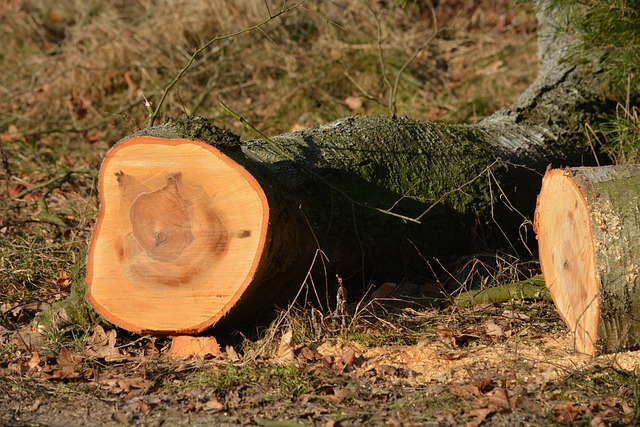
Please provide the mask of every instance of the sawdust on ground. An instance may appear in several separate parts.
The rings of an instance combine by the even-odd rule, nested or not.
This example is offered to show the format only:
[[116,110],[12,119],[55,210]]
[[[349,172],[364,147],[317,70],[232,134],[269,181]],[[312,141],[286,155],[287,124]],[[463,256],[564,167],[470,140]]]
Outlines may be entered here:
[[560,333],[534,339],[508,339],[501,343],[482,344],[459,349],[447,348],[446,344],[438,340],[426,340],[410,346],[389,346],[369,347],[351,342],[326,342],[317,349],[320,354],[339,355],[349,348],[354,348],[364,361],[362,366],[363,370],[374,369],[381,365],[390,365],[416,373],[411,376],[421,383],[433,380],[443,383],[465,381],[478,375],[511,372],[518,372],[521,381],[547,382],[561,378],[577,370],[590,367],[597,363],[607,363],[628,371],[634,371],[640,364],[640,351],[624,352],[593,357],[575,352],[570,332]]

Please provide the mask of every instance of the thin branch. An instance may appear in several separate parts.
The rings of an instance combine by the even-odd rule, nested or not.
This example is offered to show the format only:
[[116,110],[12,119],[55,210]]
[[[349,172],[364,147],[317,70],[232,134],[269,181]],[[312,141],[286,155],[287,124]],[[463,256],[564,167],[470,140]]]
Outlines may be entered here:
[[67,181],[70,176],[74,173],[79,173],[85,171],[68,171],[61,175],[56,176],[48,180],[33,186],[24,190],[12,197],[14,199],[19,199],[25,196],[30,193],[42,188],[48,187],[55,183],[60,182],[60,185],[66,181]]
[[[378,57],[380,65],[380,70],[385,84],[391,91],[392,86],[386,72],[386,69],[382,52],[382,30],[380,22],[380,18],[376,16],[377,39],[378,51]],[[393,116],[397,115],[394,109],[391,109],[392,115]],[[392,105],[387,105],[390,107]]]
[[226,105],[224,102],[220,101],[220,103],[224,110],[230,114],[241,123],[248,129],[254,132],[264,139],[268,144],[277,154],[281,156],[285,159],[290,161],[295,162],[294,157],[288,153],[278,144],[259,130],[252,125],[252,124],[239,114]]
[[344,75],[348,78],[353,85],[360,91],[362,96],[384,107],[389,107],[376,96],[371,94],[364,89],[351,75],[345,68]]
[[267,10],[268,14],[271,19],[272,15],[272,14],[267,0],[264,0],[264,3]]
[[146,127],[152,127],[161,109],[168,94],[193,64],[197,56],[208,48],[214,43],[221,40],[232,38],[237,36],[254,30],[260,28],[281,15],[300,6],[305,1],[303,0],[289,7],[284,7],[272,16],[269,10],[269,18],[259,23],[227,35],[219,35],[210,40],[195,51],[191,56],[187,63],[167,86],[163,89],[161,97],[156,106],[150,113],[147,120]]
[[432,34],[425,43],[418,48],[409,59],[407,59],[398,72],[394,83],[391,88],[391,92],[389,98],[389,108],[391,111],[393,116],[395,116],[397,111],[396,104],[397,91],[401,77],[408,66],[414,61],[418,54],[430,44],[435,38],[439,32],[436,13],[434,8],[431,2],[429,2],[429,8],[432,15],[434,28]]

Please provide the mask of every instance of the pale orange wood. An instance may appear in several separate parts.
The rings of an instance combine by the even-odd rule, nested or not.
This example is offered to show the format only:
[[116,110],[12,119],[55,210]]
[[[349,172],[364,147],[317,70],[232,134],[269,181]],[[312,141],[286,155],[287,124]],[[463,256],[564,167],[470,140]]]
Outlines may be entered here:
[[100,211],[89,251],[87,276],[88,298],[98,312],[110,322],[134,332],[162,334],[191,333],[202,331],[218,321],[236,303],[253,279],[265,245],[269,214],[268,202],[259,184],[245,169],[215,148],[199,141],[187,139],[169,139],[141,136],[122,141],[109,152],[102,165],[99,177]]
[[597,335],[599,300],[599,286],[595,268],[595,252],[587,202],[575,182],[566,176],[564,170],[552,170],[545,173],[536,211],[536,231],[538,240],[540,260],[544,275],[544,279],[560,315],[573,334],[575,348],[584,353],[594,354]]
[[592,168],[584,167],[547,171],[544,177],[536,211],[534,225],[538,239],[540,260],[545,282],[561,316],[573,334],[576,350],[588,354],[609,353],[640,348],[640,165],[623,165]]

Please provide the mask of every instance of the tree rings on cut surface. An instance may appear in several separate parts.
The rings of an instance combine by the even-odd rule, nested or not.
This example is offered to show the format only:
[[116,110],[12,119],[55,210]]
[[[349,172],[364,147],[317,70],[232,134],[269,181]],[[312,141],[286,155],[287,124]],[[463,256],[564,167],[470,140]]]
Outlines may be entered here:
[[119,143],[109,152],[102,165],[99,177],[100,211],[90,248],[87,280],[89,287],[88,298],[99,313],[111,322],[132,331],[162,334],[198,332],[214,324],[233,306],[251,281],[257,267],[265,242],[269,210],[267,200],[260,186],[246,170],[215,148],[201,142],[187,139],[165,139],[145,136],[131,138]]
[[550,170],[544,176],[536,210],[534,227],[538,237],[540,261],[545,281],[560,315],[572,332],[576,350],[586,354],[609,353],[640,347],[640,193],[640,166],[635,165],[589,168],[585,167]]

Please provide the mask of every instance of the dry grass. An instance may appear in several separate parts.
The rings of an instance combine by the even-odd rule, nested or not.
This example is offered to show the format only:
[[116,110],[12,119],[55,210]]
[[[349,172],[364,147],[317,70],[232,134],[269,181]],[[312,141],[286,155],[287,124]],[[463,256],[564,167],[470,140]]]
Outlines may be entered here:
[[[400,69],[416,52],[420,52],[402,74],[396,101],[399,114],[437,118],[449,114],[455,119],[476,120],[502,106],[508,105],[533,77],[534,28],[529,10],[508,9],[508,2],[456,1],[438,8],[437,33],[431,43],[426,44],[436,29],[428,8],[409,1],[405,7],[373,6],[368,2],[353,0],[328,2],[308,1],[255,31],[216,43],[199,56],[181,83],[169,95],[164,115],[201,114],[234,128],[233,118],[226,117],[217,100],[223,100],[267,133],[280,133],[296,126],[312,126],[353,113],[388,113],[390,87]],[[150,1],[68,2],[11,0],[0,5],[0,47],[3,97],[0,108],[7,113],[0,123],[0,131],[15,130],[26,133],[65,129],[110,128],[112,138],[118,138],[145,124],[144,96],[152,102],[189,59],[194,50],[215,36],[233,33],[265,20],[270,15],[263,1]],[[486,27],[497,26],[500,37],[486,34]],[[275,14],[282,4],[271,1],[270,11]],[[360,97],[363,105],[349,102],[350,97]],[[509,74],[503,78],[502,70],[509,67]]]

